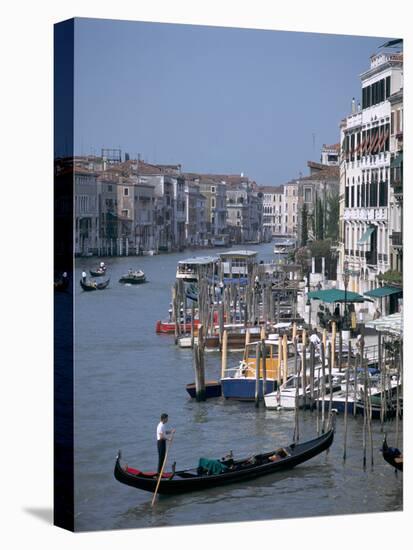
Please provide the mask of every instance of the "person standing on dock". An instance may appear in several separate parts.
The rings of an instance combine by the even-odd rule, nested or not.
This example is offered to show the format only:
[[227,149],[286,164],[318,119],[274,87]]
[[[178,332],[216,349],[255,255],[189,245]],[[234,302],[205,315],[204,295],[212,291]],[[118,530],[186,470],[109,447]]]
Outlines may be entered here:
[[317,333],[316,329],[313,329],[312,333],[309,339],[310,339],[310,342],[312,342],[317,352],[320,352],[320,347],[321,341]]
[[175,433],[175,429],[170,430],[166,430],[165,424],[168,422],[168,414],[165,413],[161,414],[159,425],[158,423],[156,434],[157,436],[158,461],[158,468],[157,473],[159,474],[161,471],[165,457],[166,451],[166,441],[171,439],[167,436]]

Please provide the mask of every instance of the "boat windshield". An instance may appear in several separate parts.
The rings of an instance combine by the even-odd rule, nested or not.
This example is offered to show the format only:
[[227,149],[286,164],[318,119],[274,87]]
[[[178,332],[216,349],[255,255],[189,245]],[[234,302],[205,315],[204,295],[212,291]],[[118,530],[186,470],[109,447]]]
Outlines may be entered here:
[[285,390],[286,389],[290,389],[295,388],[297,387],[297,379],[298,381],[298,386],[300,389],[302,386],[302,382],[301,378],[298,378],[298,380],[295,376],[286,381],[288,382],[286,382],[284,385]]

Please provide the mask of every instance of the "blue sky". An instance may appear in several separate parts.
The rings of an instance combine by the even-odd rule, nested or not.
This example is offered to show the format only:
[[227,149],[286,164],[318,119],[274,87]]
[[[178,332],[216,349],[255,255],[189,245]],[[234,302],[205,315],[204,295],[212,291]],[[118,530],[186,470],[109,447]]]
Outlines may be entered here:
[[119,147],[132,156],[156,163],[181,163],[185,171],[220,173],[244,173],[262,184],[277,185],[308,171],[307,160],[319,160],[321,145],[339,142],[339,121],[350,112],[352,96],[359,100],[361,88],[359,74],[369,68],[369,58],[387,38],[380,38],[164,24],[90,19],[75,19],[75,154],[100,154],[101,147]]

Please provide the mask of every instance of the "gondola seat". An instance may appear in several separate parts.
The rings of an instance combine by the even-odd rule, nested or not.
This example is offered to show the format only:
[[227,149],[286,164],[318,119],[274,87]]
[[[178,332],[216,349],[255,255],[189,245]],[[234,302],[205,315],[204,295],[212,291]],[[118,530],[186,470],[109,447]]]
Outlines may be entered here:
[[[158,475],[158,473],[154,471],[152,472],[145,472],[126,466],[125,471],[133,475],[149,477],[154,477]],[[174,473],[168,473],[166,472],[162,474],[162,478],[164,478],[168,479],[172,477]]]

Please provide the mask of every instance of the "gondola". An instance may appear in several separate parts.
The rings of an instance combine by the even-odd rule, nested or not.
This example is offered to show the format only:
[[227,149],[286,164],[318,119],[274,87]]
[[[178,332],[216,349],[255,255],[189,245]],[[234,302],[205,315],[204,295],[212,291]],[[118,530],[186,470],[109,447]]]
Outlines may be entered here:
[[100,267],[96,269],[90,269],[90,275],[93,277],[97,277],[104,276],[106,273],[106,268],[100,268]]
[[382,451],[384,460],[396,469],[403,472],[403,454],[398,448],[388,447],[387,441],[385,435],[382,447]]
[[[273,451],[238,460],[232,460],[208,461],[219,467],[212,470],[221,470],[221,473],[210,473],[199,466],[192,469],[183,470],[164,473],[159,483],[158,494],[180,494],[193,491],[206,489],[236,482],[248,480],[294,467],[314,457],[330,447],[333,441],[334,427],[323,435],[307,442],[299,443],[294,443],[289,446]],[[154,492],[158,481],[156,472],[145,472],[126,466],[122,467],[120,463],[121,451],[119,451],[116,461],[114,471],[115,478],[122,483],[145,491]],[[200,459],[200,464],[204,461],[207,459]]]
[[141,284],[146,282],[146,277],[143,271],[141,270],[137,270],[139,271],[130,271],[126,274],[122,276],[119,280],[120,283],[131,284]]
[[108,284],[109,286],[110,279],[107,279],[107,280],[101,283],[97,283],[93,281],[88,281],[84,282],[83,280],[80,280],[80,284],[83,290],[86,291],[102,290],[107,288]]

